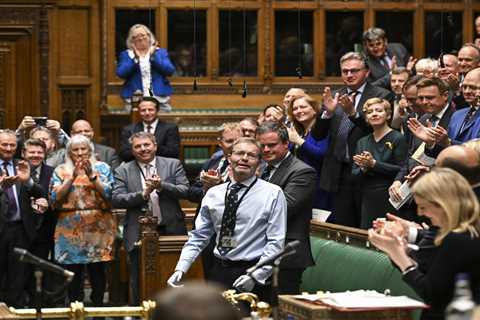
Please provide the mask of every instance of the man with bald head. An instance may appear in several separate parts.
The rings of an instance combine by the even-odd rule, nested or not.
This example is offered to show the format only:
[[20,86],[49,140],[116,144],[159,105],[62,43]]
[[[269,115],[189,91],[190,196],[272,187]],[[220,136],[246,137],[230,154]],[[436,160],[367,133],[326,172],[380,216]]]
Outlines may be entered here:
[[435,162],[435,166],[451,168],[456,171],[466,178],[471,185],[476,195],[480,200],[480,161],[479,154],[473,149],[464,145],[455,145],[444,149],[438,156]]
[[111,168],[112,171],[119,166],[120,162],[117,154],[114,148],[104,145],[95,143],[93,139],[95,134],[91,125],[88,121],[84,120],[78,120],[73,123],[71,130],[71,135],[80,134],[86,137],[93,143],[94,147],[94,153],[97,159],[108,164]]

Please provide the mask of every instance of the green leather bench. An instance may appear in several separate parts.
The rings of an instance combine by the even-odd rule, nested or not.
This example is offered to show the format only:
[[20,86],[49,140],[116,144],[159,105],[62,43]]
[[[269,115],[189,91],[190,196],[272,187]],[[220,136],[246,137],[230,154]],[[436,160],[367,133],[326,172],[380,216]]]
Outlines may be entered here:
[[[388,288],[391,295],[404,295],[421,301],[416,293],[401,279],[401,274],[398,269],[394,268],[388,257],[370,246],[367,240],[366,231],[358,229],[344,227],[326,223],[313,222],[311,236],[312,254],[316,265],[306,269],[303,275],[301,290],[305,292],[313,293],[320,291],[340,292],[350,290],[368,289],[383,292]],[[420,312],[415,312],[415,318],[419,318]]]

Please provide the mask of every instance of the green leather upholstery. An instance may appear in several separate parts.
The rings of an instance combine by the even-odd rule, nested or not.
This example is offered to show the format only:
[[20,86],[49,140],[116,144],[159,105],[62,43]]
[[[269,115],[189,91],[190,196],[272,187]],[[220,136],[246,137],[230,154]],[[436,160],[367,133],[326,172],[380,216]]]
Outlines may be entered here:
[[[383,253],[373,250],[312,236],[311,240],[312,252],[316,265],[311,267],[307,268],[303,275],[301,289],[303,291],[314,293],[318,291],[324,291],[339,292],[348,290],[369,289],[383,292],[387,289],[390,289],[391,295],[405,295],[414,299],[421,300],[416,294],[401,278],[401,273],[391,263],[388,257]],[[415,318],[419,317],[420,313],[415,311]]]

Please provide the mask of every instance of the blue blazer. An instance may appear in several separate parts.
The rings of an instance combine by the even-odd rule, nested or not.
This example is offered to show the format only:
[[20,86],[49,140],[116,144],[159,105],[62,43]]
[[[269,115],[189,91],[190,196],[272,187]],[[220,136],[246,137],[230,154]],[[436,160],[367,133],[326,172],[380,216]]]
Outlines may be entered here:
[[476,112],[473,119],[468,122],[460,132],[460,130],[463,122],[470,108],[465,108],[457,111],[453,114],[449,123],[448,130],[448,135],[452,142],[452,144],[460,144],[469,140],[475,139],[480,137],[480,110]]
[[[150,59],[151,67],[152,89],[155,96],[170,96],[173,91],[169,81],[166,77],[174,74],[175,68],[169,58],[168,53],[164,48],[157,48]],[[135,61],[135,58],[132,50],[125,50],[120,53],[116,71],[117,76],[125,80],[121,93],[122,98],[130,98],[137,89],[143,91],[142,78],[139,63]]]

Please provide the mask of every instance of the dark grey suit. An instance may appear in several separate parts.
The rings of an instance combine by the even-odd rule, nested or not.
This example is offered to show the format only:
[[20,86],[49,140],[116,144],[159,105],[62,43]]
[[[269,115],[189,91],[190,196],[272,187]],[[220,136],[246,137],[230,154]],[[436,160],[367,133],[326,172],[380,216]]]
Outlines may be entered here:
[[96,156],[98,160],[107,163],[110,167],[112,171],[112,172],[120,165],[120,161],[115,149],[105,145],[99,144],[94,143],[94,151]]
[[[367,54],[366,59],[367,64],[370,70],[370,74],[368,79],[373,85],[388,89],[390,89],[390,69],[386,66],[381,63],[380,59]],[[397,63],[397,66],[406,66],[407,63],[410,56],[406,48],[400,43],[389,43],[385,53],[391,60],[395,55]]]
[[[140,167],[135,160],[123,164],[115,170],[115,181],[113,190],[112,203],[113,207],[127,209],[126,217],[124,225],[124,245],[129,255],[131,265],[130,280],[130,284],[132,288],[132,302],[138,304],[138,250],[134,247],[135,242],[139,240],[140,230],[138,219],[143,213],[142,209],[146,207],[147,203],[143,196]],[[162,180],[162,189],[159,193],[159,203],[162,217],[162,221],[159,227],[162,228],[163,235],[184,235],[187,233],[183,214],[178,199],[187,197],[189,186],[184,170],[179,160],[175,159],[160,157],[156,157],[156,163],[157,173]]]
[[[143,197],[143,190],[141,180],[141,172],[136,160],[123,164],[115,170],[115,180],[113,192],[112,203],[113,207],[127,209],[127,214],[125,224],[124,235],[125,247],[127,251],[131,251],[134,247],[134,243],[139,239],[139,230],[138,217],[142,215],[142,209],[146,207],[147,203]],[[161,179],[163,188],[159,193],[159,200],[162,217],[161,225],[165,226],[167,234],[186,234],[186,229],[184,219],[184,215],[181,209],[178,199],[187,197],[189,185],[185,172],[179,160],[175,159],[160,157],[156,157],[156,162],[157,172]]]
[[285,258],[280,265],[279,284],[280,293],[285,294],[290,294],[299,293],[299,289],[302,274],[306,267],[314,265],[311,251],[309,233],[310,235],[310,223],[312,216],[312,209],[313,199],[315,192],[315,183],[316,175],[315,170],[291,154],[286,158],[282,162],[268,181],[281,187],[285,195],[287,202],[287,224],[286,243],[298,240],[301,242],[295,254]]
[[[339,142],[338,134],[343,114],[343,108],[337,107],[334,115],[329,119],[322,119],[322,113],[319,113],[315,124],[311,132],[313,137],[318,140],[326,138],[329,134],[330,140],[328,149],[323,161],[322,174],[320,181],[320,187],[324,190],[330,192],[334,195],[334,204],[333,215],[336,223],[355,227],[359,226],[360,220],[359,220],[360,204],[359,190],[355,185],[351,172],[352,157],[358,141],[361,138],[372,132],[372,129],[366,124],[362,109],[365,102],[369,99],[375,97],[383,98],[393,103],[394,93],[367,83],[357,106],[358,117],[349,117],[354,124],[349,131],[347,141],[350,158],[345,162],[339,161],[335,154],[335,151]],[[345,87],[338,91],[342,94],[347,93],[347,88]]]

